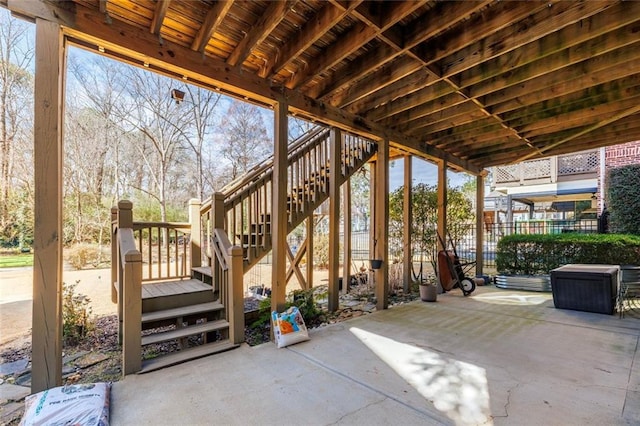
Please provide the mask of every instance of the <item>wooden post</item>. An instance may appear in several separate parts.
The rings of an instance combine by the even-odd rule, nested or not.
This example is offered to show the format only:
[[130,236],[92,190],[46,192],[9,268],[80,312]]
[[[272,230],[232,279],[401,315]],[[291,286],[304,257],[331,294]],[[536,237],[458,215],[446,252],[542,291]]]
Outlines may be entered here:
[[329,252],[328,267],[329,271],[328,278],[328,309],[331,313],[339,308],[339,288],[338,284],[339,272],[339,233],[340,211],[340,191],[339,182],[341,170],[340,152],[342,135],[340,129],[333,128],[331,132],[330,150],[329,199]]
[[227,303],[228,309],[230,310],[228,318],[230,334],[229,339],[235,344],[241,344],[244,340],[244,290],[243,277],[244,273],[243,268],[243,250],[241,246],[233,246],[229,248],[228,253],[231,259],[229,274],[229,284],[231,288],[227,290],[229,299]]
[[[124,309],[124,273],[123,264],[120,259],[122,247],[120,247],[120,243],[118,240],[118,252],[116,253],[117,267],[118,303],[118,310],[117,308],[119,322],[118,335],[119,343],[123,345]],[[131,229],[133,225],[132,202],[127,200],[122,200],[118,202],[118,209],[117,222],[118,234],[123,229]],[[116,233],[115,237],[118,237]]]
[[[212,202],[212,213],[213,217],[212,222],[211,236],[215,235],[215,229],[224,229],[225,218],[224,199],[224,194],[220,192],[213,193]],[[219,290],[222,280],[222,275],[219,260],[212,249],[211,258],[211,269],[213,284],[213,291]]]
[[119,262],[123,264],[123,271],[124,291],[122,299],[124,316],[122,345],[123,371],[124,375],[136,373],[141,370],[141,339],[142,293],[141,289],[142,277],[142,255],[136,248],[134,234],[132,228],[119,228],[119,235],[121,252]]
[[437,203],[438,209],[438,214],[437,231],[444,243],[444,247],[439,240],[438,242],[438,247],[442,250],[446,250],[446,246],[448,237],[447,230],[447,220],[446,216],[447,208],[447,164],[446,159],[438,162],[438,184],[437,193],[438,199]]
[[202,246],[201,244],[202,234],[200,213],[201,201],[197,199],[191,199],[189,202],[189,221],[191,230],[190,231],[190,251],[191,267],[200,267],[202,263]]
[[111,277],[110,281],[111,293],[111,297],[112,303],[118,303],[118,291],[116,286],[118,285],[118,256],[117,233],[117,228],[118,206],[112,206],[111,211]]
[[403,215],[404,228],[403,237],[403,289],[405,294],[409,293],[411,289],[413,261],[412,244],[411,236],[413,227],[412,200],[412,155],[404,155],[404,168]]
[[[376,171],[377,160],[369,163],[370,177],[370,202],[369,233],[369,259],[375,259],[375,236],[374,231],[375,227],[376,207],[376,201],[375,197],[376,193],[375,189],[376,185]],[[371,269],[369,269],[367,278],[368,288],[372,283],[375,278],[374,273]]]
[[351,218],[351,181],[349,177],[343,186],[343,215],[344,219],[343,226],[343,275],[342,283],[343,285],[342,292],[345,294],[349,292],[350,279],[351,273],[351,225],[352,227]]
[[476,275],[479,276],[483,275],[483,270],[484,236],[485,235],[484,228],[484,175],[478,175],[476,179]]
[[505,231],[504,235],[511,235],[515,230],[515,225],[513,217],[513,196],[508,193],[506,203],[507,203],[506,210],[506,222]]
[[65,43],[60,27],[54,23],[36,19],[36,29],[34,108],[34,171],[35,193],[34,218],[34,253],[32,327],[32,369],[31,392],[35,393],[62,384],[62,222],[63,136],[65,58]]
[[272,192],[272,211],[271,220],[272,242],[272,294],[271,299],[272,309],[281,312],[285,310],[286,294],[287,226],[287,191],[288,143],[287,104],[279,102],[274,105],[274,157]]
[[313,240],[314,230],[314,218],[313,214],[308,216],[306,220],[306,235],[307,233],[306,242],[307,247],[306,254],[306,275],[307,285],[310,290],[313,286],[313,271],[314,267],[313,262]]
[[375,178],[375,226],[373,230],[375,243],[374,255],[376,259],[382,260],[382,264],[381,268],[374,271],[376,288],[375,293],[377,301],[376,310],[386,309],[388,305],[389,282],[388,277],[388,229],[389,207],[388,195],[389,189],[388,171],[389,169],[389,149],[388,140],[378,143],[377,159]]

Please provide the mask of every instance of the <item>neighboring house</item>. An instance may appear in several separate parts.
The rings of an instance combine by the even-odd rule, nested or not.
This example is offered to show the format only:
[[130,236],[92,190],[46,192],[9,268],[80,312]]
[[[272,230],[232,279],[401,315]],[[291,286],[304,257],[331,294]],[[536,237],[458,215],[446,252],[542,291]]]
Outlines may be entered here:
[[517,164],[493,167],[492,172],[491,188],[485,200],[485,222],[494,223],[530,220],[593,220],[601,213],[605,203],[606,174],[609,169],[625,165],[640,163],[640,141],[636,141],[609,147],[527,161]]

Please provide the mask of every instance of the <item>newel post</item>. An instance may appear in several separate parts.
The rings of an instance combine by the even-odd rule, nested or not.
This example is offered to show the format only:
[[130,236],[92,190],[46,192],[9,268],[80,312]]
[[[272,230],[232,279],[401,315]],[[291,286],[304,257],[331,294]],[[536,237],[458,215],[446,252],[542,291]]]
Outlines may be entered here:
[[[119,240],[115,243],[118,245],[116,254],[117,266],[117,270],[118,300],[118,319],[119,323],[118,334],[119,343],[122,344],[124,315],[123,311],[124,277],[123,265],[120,252],[121,248]],[[118,202],[117,213],[117,224],[116,226],[119,233],[115,235],[116,239],[123,229],[133,228],[132,202],[128,200],[122,200]]]
[[[124,329],[122,346],[123,360],[123,375],[135,373],[141,370],[141,327],[142,305],[141,283],[142,281],[142,257],[140,252],[136,250],[132,250],[122,255],[125,264],[123,277],[124,281],[123,309],[124,313]],[[133,237],[133,232],[128,230],[127,233],[131,240],[131,244],[135,244]]]
[[202,234],[200,213],[201,205],[201,201],[197,199],[191,199],[189,202],[189,212],[190,234],[190,251],[191,267],[200,267],[202,263],[202,243],[201,245]]
[[234,344],[238,344],[244,342],[244,309],[243,258],[242,247],[237,245],[229,248],[228,254],[231,256],[231,263],[229,273],[229,285],[232,287],[228,289],[228,307],[230,310],[228,317],[230,334],[229,338]]

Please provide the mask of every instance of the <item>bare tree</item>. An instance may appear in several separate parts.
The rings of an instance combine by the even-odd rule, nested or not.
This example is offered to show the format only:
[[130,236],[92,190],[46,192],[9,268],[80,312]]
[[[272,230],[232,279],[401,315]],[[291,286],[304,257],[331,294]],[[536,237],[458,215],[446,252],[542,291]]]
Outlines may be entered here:
[[147,185],[140,185],[136,188],[157,200],[160,206],[162,222],[167,220],[167,202],[171,183],[174,189],[180,186],[188,188],[188,183],[184,182],[184,170],[180,165],[185,163],[185,135],[182,129],[186,127],[189,120],[189,112],[182,109],[170,97],[172,81],[159,75],[132,68],[127,73],[129,84],[129,109],[118,112],[119,117],[128,124],[132,132],[137,132],[143,137],[144,144],[137,144],[136,148],[146,170]]
[[[85,140],[93,146],[85,148],[91,151],[91,160],[90,164],[94,177],[91,186],[88,190],[94,195],[96,204],[103,202],[102,198],[106,191],[105,183],[111,180],[116,185],[112,192],[114,198],[111,203],[121,195],[121,189],[118,185],[119,181],[117,174],[119,170],[113,163],[111,168],[107,160],[109,151],[118,150],[118,146],[122,138],[123,131],[116,119],[115,111],[119,109],[124,97],[126,84],[122,79],[123,72],[128,66],[94,54],[88,58],[86,52],[81,58],[78,50],[70,50],[69,69],[79,86],[72,91],[67,92],[68,96],[67,103],[79,103],[77,107],[82,109],[82,104],[95,112],[84,116],[89,119],[87,123],[82,123],[81,117],[77,117],[77,112],[68,112],[65,119],[74,121],[78,125],[88,127],[85,131]],[[109,174],[114,174],[113,179],[108,178]]]
[[223,137],[222,146],[222,154],[231,164],[231,178],[234,179],[248,171],[251,166],[264,159],[272,153],[272,145],[268,139],[260,108],[247,102],[233,101],[221,123]]
[[29,70],[32,63],[34,52],[32,38],[32,28],[26,22],[15,20],[5,10],[0,10],[0,231],[4,234],[8,227],[14,227],[10,206],[15,205],[14,200],[10,200],[12,186],[17,189],[22,188],[25,182],[30,182],[32,174],[30,170],[28,175],[17,176],[14,172],[17,156],[23,153],[21,149],[17,149],[18,145],[27,145],[27,141],[31,141],[32,103],[32,74]]
[[185,85],[185,89],[189,96],[185,101],[187,107],[190,113],[190,122],[188,127],[186,141],[191,148],[195,157],[195,162],[196,166],[194,179],[196,186],[196,191],[200,200],[205,199],[205,191],[212,191],[212,184],[206,185],[204,170],[204,145],[210,135],[216,108],[221,98],[221,94],[190,85]]

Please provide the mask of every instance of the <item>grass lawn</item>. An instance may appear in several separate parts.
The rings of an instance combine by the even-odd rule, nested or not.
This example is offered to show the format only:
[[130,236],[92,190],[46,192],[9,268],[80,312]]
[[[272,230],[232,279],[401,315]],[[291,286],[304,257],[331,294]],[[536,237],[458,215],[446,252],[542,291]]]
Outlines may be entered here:
[[18,267],[31,266],[33,265],[33,254],[28,253],[22,254],[10,254],[4,253],[0,255],[0,268]]

